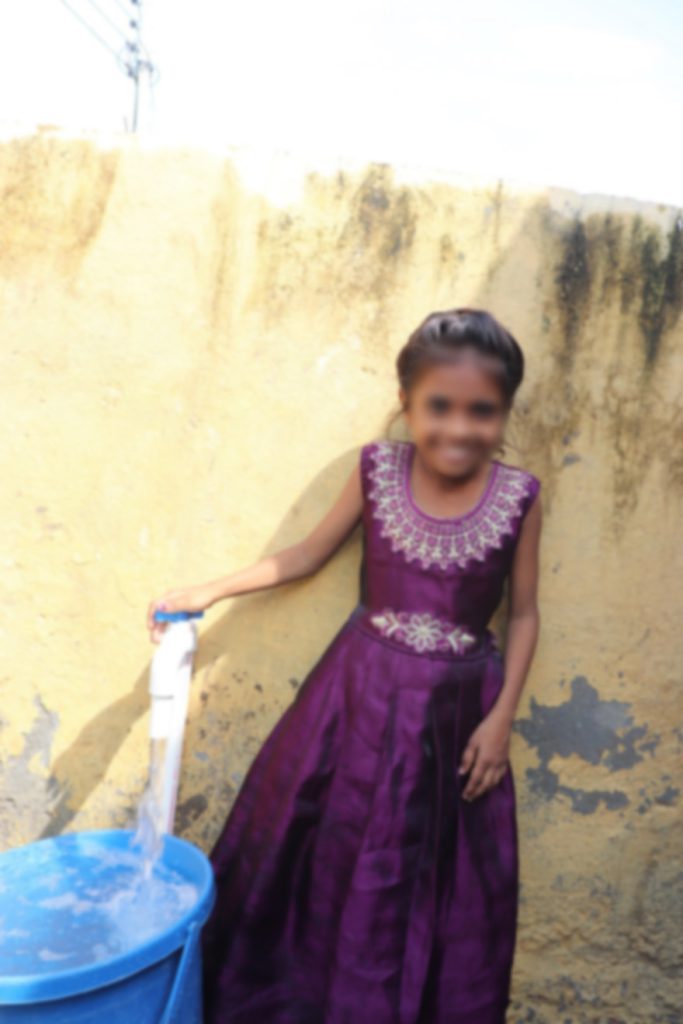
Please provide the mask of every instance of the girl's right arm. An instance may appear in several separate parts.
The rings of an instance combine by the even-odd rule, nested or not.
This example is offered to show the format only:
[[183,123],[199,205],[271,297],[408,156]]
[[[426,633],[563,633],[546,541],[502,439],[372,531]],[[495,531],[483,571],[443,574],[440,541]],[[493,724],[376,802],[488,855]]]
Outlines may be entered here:
[[363,498],[359,462],[357,462],[336,502],[309,535],[301,541],[261,560],[246,568],[203,584],[170,590],[149,604],[147,614],[147,625],[152,643],[159,643],[167,624],[154,621],[154,612],[158,607],[168,611],[202,611],[223,599],[273,587],[316,573],[329,560],[356,525],[362,514]]

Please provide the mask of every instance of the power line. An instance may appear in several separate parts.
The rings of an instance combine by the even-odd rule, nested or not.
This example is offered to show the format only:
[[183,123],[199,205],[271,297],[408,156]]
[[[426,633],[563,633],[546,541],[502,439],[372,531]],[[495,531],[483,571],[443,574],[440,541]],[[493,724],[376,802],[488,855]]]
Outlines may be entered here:
[[131,13],[124,5],[120,0],[114,0],[114,2],[124,14],[128,18],[130,19]]
[[74,8],[65,0],[59,0],[70,12],[97,41],[115,57],[118,62],[119,58],[119,53],[112,47],[109,44],[86,20],[82,18]]
[[105,13],[95,0],[86,0],[100,15],[115,32],[125,41],[126,37],[125,33],[121,31],[120,27]]

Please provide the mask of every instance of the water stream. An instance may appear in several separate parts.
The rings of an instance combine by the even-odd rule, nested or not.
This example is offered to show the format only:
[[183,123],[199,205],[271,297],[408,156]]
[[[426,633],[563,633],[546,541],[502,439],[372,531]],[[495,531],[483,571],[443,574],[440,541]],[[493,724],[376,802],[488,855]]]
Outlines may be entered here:
[[138,806],[136,828],[132,844],[141,850],[143,861],[142,867],[143,875],[146,879],[150,878],[156,862],[161,855],[163,847],[163,825],[161,812],[164,781],[165,756],[167,743],[167,739],[152,739],[149,744],[150,752],[148,779]]

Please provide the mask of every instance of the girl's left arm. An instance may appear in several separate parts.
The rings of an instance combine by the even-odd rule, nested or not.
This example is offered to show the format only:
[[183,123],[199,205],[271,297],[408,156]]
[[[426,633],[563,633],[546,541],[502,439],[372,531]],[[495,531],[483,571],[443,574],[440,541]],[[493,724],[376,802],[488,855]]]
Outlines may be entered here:
[[542,514],[539,492],[527,512],[522,525],[510,573],[509,604],[505,646],[505,678],[503,687],[492,710],[496,717],[507,722],[511,728],[518,702],[535,652],[540,626],[540,617],[537,598],[539,569],[539,554]]
[[508,769],[510,735],[518,701],[534,654],[540,625],[537,597],[541,520],[540,491],[524,516],[517,543],[510,574],[509,614],[506,633],[504,683],[494,705],[470,736],[462,756],[459,770],[460,774],[470,773],[461,795],[468,800],[475,799],[497,784]]

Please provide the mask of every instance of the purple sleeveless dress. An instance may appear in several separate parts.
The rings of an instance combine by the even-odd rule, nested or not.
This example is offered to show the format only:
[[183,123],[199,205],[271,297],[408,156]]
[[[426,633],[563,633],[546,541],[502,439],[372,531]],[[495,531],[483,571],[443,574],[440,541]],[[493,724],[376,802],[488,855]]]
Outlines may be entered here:
[[495,702],[504,682],[503,657],[488,624],[500,602],[523,519],[540,486],[537,476],[494,459],[485,494],[467,515],[445,519],[428,515],[416,505],[408,482],[416,447],[407,441],[381,440],[364,445],[360,454],[364,507],[360,601],[309,673],[253,761],[210,856],[217,886],[217,903],[202,933],[205,1024],[504,1024],[515,943],[518,889],[518,855],[514,785],[510,767],[497,786],[470,802],[460,798],[468,777],[456,774],[468,737]]

